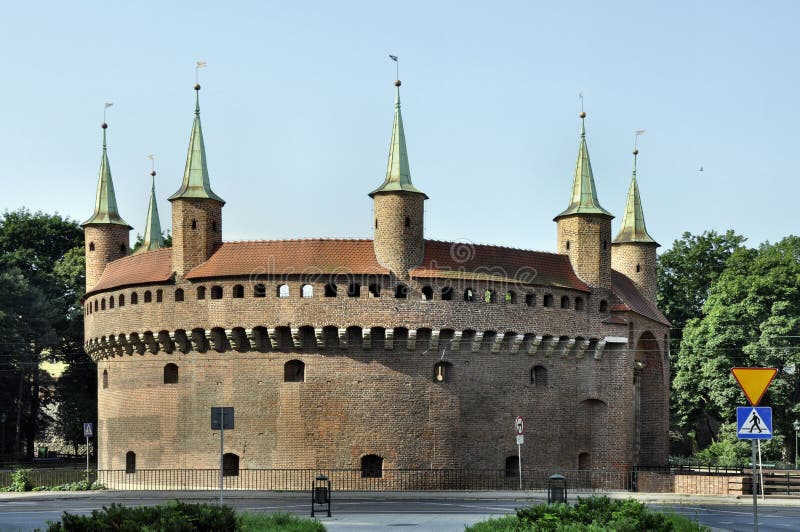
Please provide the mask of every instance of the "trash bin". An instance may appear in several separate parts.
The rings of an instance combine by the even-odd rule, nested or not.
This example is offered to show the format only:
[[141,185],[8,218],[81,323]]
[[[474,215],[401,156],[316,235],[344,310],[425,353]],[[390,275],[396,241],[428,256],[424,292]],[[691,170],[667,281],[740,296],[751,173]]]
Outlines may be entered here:
[[319,475],[312,483],[312,500],[311,517],[315,517],[315,505],[327,506],[327,516],[331,518],[331,483],[327,476],[323,475]]
[[548,504],[555,503],[567,503],[567,490],[566,479],[563,475],[555,474],[548,477]]

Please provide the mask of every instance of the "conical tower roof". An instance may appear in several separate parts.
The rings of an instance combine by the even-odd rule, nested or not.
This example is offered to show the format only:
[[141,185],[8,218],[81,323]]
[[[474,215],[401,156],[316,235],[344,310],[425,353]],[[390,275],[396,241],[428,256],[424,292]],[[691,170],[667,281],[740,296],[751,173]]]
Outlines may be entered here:
[[163,244],[162,233],[156,199],[154,180],[156,173],[154,170],[151,174],[153,179],[150,198],[142,244],[137,250],[137,253],[155,250],[162,248]]
[[568,208],[555,217],[554,221],[567,215],[581,214],[604,215],[613,218],[613,215],[600,206],[598,198],[586,142],[585,127],[585,119],[586,113],[581,112],[581,128],[579,148],[575,170],[571,198]]
[[636,165],[638,150],[634,150],[634,163],[631,182],[628,193],[625,212],[624,213],[619,233],[613,243],[645,243],[660,246],[648,233],[646,228],[636,175]]
[[84,226],[91,224],[108,224],[119,225],[131,228],[131,226],[124,221],[119,214],[115,194],[107,152],[107,140],[106,135],[107,125],[104,121],[102,125],[103,133],[103,139],[102,152],[95,206],[93,215],[81,225]]
[[385,181],[380,187],[368,194],[372,198],[377,194],[391,192],[405,192],[423,194],[427,200],[427,195],[412,185],[409,166],[401,112],[400,95],[401,83],[398,79],[395,83],[396,89],[396,96],[393,127],[389,150],[389,154]]
[[200,118],[199,97],[200,84],[195,84],[196,100],[195,116],[191,133],[183,181],[180,189],[167,199],[171,201],[178,199],[211,199],[224,204],[224,200],[217,195],[211,190]]

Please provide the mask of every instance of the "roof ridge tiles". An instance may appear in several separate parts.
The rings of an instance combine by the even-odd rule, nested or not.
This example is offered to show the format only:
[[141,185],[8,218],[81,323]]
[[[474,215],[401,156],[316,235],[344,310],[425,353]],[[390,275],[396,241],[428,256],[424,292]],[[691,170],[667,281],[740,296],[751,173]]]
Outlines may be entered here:
[[557,252],[547,251],[525,248],[521,248],[510,246],[501,245],[459,241],[452,241],[433,239],[425,239],[426,242],[445,244],[463,244],[495,249],[528,252],[558,256],[562,256],[566,257],[566,255]]

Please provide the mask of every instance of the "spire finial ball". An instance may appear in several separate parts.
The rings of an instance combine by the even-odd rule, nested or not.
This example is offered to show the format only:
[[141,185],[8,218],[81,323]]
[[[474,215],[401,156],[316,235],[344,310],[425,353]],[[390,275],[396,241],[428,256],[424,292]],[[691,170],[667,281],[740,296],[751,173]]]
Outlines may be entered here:
[[101,128],[103,129],[107,129],[108,128],[108,124],[104,122],[101,124]]
[[396,80],[394,83],[394,84],[396,87],[400,87],[401,86],[401,82],[400,80]]
[[199,91],[201,89],[201,85],[198,83],[194,85],[194,90]]
[[153,177],[157,176],[156,175],[156,173],[153,169],[153,171],[151,171],[150,175]]
[[586,117],[586,113],[583,111],[581,111],[579,115],[581,119],[584,119]]
[[635,155],[638,155],[639,151],[638,149],[634,149],[632,153]]

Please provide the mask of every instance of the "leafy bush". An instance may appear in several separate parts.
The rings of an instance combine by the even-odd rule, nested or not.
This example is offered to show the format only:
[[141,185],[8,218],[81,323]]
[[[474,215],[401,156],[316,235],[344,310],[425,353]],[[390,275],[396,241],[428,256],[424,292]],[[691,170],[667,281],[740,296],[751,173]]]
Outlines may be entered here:
[[33,486],[30,477],[31,469],[16,469],[11,476],[11,491],[22,492],[30,491]]
[[242,532],[254,532],[258,531],[271,532],[323,532],[326,530],[322,523],[314,519],[302,518],[289,513],[261,514],[249,514],[245,513],[240,516],[241,528]]
[[606,497],[579,498],[574,506],[561,503],[534,506],[517,510],[516,515],[488,520],[466,529],[473,532],[501,531],[550,530],[554,531],[637,532],[643,530],[658,532],[685,531],[704,531],[709,529],[693,523],[684,517],[651,511],[643,504],[632,499],[612,500]]
[[64,513],[60,522],[49,522],[48,532],[63,532],[81,530],[116,530],[126,532],[146,530],[166,530],[178,532],[210,532],[215,531],[225,532],[239,530],[239,522],[232,508],[225,506],[185,503],[178,501],[151,507],[129,507],[113,504],[100,510],[93,510],[91,515],[83,516]]

